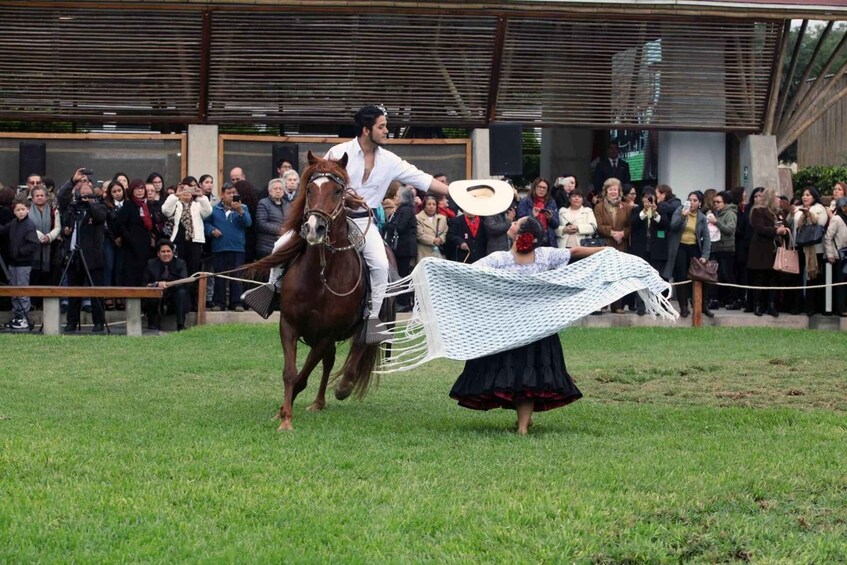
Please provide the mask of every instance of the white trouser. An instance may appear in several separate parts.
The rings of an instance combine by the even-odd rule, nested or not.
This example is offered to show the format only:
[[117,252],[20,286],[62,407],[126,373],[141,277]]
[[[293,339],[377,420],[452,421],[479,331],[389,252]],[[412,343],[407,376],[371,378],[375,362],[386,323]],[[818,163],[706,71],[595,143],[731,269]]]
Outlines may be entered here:
[[[367,228],[364,247],[362,254],[370,273],[371,293],[371,300],[370,317],[375,319],[379,316],[382,305],[389,274],[389,263],[382,238],[374,222],[368,228],[368,217],[353,219],[364,233]],[[277,250],[291,238],[293,232],[289,231],[284,234],[275,242],[273,251]],[[273,268],[270,275],[270,282],[275,282],[282,273],[281,269]]]

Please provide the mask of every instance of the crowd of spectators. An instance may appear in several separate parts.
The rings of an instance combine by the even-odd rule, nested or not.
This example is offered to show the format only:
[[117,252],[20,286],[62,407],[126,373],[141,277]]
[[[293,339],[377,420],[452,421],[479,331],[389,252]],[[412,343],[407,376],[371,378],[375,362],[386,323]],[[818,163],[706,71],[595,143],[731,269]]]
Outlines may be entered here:
[[[779,316],[780,312],[809,315],[828,314],[847,316],[847,287],[834,286],[832,311],[826,311],[824,289],[807,288],[823,284],[826,265],[831,265],[833,282],[844,282],[847,257],[847,184],[836,183],[830,196],[822,196],[815,187],[805,187],[794,201],[778,195],[774,189],[756,188],[748,195],[743,187],[720,191],[713,189],[693,191],[679,198],[668,185],[636,187],[613,177],[605,178],[599,190],[581,191],[574,176],[566,173],[551,184],[546,178],[535,178],[526,195],[517,198],[504,214],[480,219],[458,209],[446,198],[414,193],[411,187],[394,186],[383,204],[390,232],[406,230],[406,242],[413,229],[405,211],[400,222],[392,222],[392,214],[399,214],[399,203],[415,196],[417,260],[431,255],[469,263],[495,251],[510,249],[506,231],[513,220],[531,215],[543,225],[543,245],[568,248],[580,245],[602,245],[639,256],[649,262],[666,280],[678,283],[688,282],[690,260],[717,261],[719,282],[724,283],[768,287],[768,291],[707,284],[701,307],[704,314],[711,318],[717,309],[738,310],[763,315]],[[819,240],[797,247],[801,273],[792,275],[773,270],[777,245],[794,245],[800,232],[808,225],[819,225]],[[643,315],[646,309],[635,294],[611,304],[609,311],[616,313],[629,309]],[[691,285],[678,284],[675,291],[682,317],[690,316],[692,295]],[[606,168],[620,170],[627,165],[616,161]],[[414,265],[404,260],[401,274],[409,272]],[[408,257],[409,249],[405,244],[401,254]]]
[[[827,263],[832,266],[833,282],[845,282],[845,252],[847,248],[847,184],[837,182],[830,197],[809,186],[792,202],[770,189],[756,188],[748,195],[744,189],[694,191],[679,198],[667,184],[637,188],[607,173],[629,171],[625,161],[612,158],[595,177],[598,190],[581,190],[574,175],[564,174],[554,181],[537,177],[522,197],[516,190],[513,204],[500,215],[482,218],[461,211],[448,197],[434,196],[394,181],[376,215],[376,225],[393,250],[401,277],[409,274],[416,263],[426,256],[471,263],[491,253],[511,248],[507,232],[513,220],[530,215],[543,227],[541,245],[566,248],[582,245],[605,245],[646,259],[667,281],[686,282],[690,259],[717,260],[719,281],[766,287],[770,290],[749,290],[707,285],[702,308],[707,317],[720,308],[777,316],[782,312],[811,315],[824,313],[824,291],[815,289],[781,290],[822,284]],[[218,197],[213,176],[187,177],[168,185],[156,171],[136,180],[121,171],[103,183],[94,183],[89,172],[81,168],[57,189],[51,180],[32,174],[20,191],[0,187],[0,246],[10,284],[126,286],[155,285],[201,271],[226,271],[271,253],[301,182],[293,164],[284,160],[277,164],[278,176],[256,190],[241,167],[233,168]],[[199,306],[195,288],[181,286],[178,292],[170,288],[163,301],[145,304],[149,328],[158,328],[163,310],[176,313],[178,329],[184,327],[185,313]],[[795,241],[804,227],[818,225],[821,238],[798,247],[801,271],[797,276],[773,270],[776,245]],[[95,331],[103,331],[104,310],[125,309],[123,300],[83,301],[76,299],[62,304],[67,314],[66,331],[78,330],[81,310],[91,311]],[[243,311],[241,283],[217,277],[203,299],[212,311]],[[22,295],[3,305],[14,312],[9,328],[29,330],[30,301]],[[610,305],[613,313],[628,309],[643,315],[645,307],[634,294]],[[681,315],[689,316],[691,295],[690,285],[675,287]],[[847,288],[834,287],[834,314],[847,316]],[[400,311],[411,309],[411,302],[399,303]],[[446,174],[435,175],[447,184]]]

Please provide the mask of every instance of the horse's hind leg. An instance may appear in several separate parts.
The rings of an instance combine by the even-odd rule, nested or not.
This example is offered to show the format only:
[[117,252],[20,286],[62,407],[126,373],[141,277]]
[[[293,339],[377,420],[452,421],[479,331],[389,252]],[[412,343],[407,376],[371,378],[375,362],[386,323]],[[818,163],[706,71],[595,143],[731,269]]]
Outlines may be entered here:
[[322,361],[322,376],[318,392],[316,397],[312,404],[306,409],[310,411],[319,411],[323,409],[325,405],[325,395],[330,373],[335,362],[336,348],[333,342],[324,355]]

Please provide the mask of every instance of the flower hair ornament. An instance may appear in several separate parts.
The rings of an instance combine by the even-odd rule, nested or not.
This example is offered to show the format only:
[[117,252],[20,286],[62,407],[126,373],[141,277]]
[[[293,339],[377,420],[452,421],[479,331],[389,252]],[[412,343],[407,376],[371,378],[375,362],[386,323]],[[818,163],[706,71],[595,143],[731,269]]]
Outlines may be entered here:
[[515,245],[518,252],[523,253],[527,253],[533,250],[535,246],[537,240],[533,234],[529,232],[525,232],[517,236]]

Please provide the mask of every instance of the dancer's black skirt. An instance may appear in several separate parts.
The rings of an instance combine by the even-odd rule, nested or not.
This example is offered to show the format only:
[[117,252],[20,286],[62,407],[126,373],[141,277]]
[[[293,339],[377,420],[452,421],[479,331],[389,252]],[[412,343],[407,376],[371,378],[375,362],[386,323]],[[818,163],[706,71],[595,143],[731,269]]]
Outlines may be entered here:
[[563,406],[581,398],[582,394],[576,386],[567,371],[559,337],[555,334],[524,346],[473,360],[466,361],[464,369],[449,394],[460,406],[477,410],[487,410],[498,407],[515,409],[516,404],[525,400],[533,400],[535,411],[544,411]]

